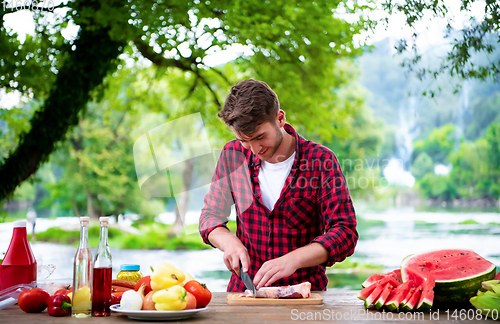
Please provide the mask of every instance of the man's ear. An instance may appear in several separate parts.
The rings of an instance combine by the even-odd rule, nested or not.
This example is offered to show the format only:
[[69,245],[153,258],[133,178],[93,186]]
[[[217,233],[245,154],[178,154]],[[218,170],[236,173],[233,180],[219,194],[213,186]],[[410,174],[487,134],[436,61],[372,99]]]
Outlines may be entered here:
[[285,112],[283,110],[279,109],[277,113],[276,122],[276,123],[279,128],[284,127],[286,121]]

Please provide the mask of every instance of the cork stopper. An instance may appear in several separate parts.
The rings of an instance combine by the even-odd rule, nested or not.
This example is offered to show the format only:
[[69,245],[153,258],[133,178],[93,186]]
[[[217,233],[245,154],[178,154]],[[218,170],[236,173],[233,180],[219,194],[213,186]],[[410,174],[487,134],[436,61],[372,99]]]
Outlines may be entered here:
[[100,217],[99,220],[101,224],[101,226],[106,227],[107,227],[109,219],[109,217]]
[[80,217],[80,221],[83,227],[84,226],[88,226],[89,221],[89,217],[87,216],[83,216],[85,217]]

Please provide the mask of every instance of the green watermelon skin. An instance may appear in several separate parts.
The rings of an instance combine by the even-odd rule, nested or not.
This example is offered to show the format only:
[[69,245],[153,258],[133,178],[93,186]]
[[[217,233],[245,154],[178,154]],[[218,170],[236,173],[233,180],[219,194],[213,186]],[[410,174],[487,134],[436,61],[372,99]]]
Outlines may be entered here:
[[493,268],[491,272],[475,277],[471,279],[467,282],[462,283],[448,282],[445,283],[436,281],[436,284],[434,288],[434,303],[439,305],[456,304],[464,304],[469,303],[469,299],[477,294],[477,292],[480,288],[482,282],[493,279],[495,274],[495,268]]
[[403,281],[409,280],[409,268],[423,277],[433,276],[435,280],[434,295],[434,304],[443,305],[449,304],[453,305],[469,303],[469,299],[477,293],[477,291],[481,286],[481,282],[495,278],[496,266],[483,258],[473,251],[454,249],[427,252],[408,256],[402,261],[401,268],[401,273]]

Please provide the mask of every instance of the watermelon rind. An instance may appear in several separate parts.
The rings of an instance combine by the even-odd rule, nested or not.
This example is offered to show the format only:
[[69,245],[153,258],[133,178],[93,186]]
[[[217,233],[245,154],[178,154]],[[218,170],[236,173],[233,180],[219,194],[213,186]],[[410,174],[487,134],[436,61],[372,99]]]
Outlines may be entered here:
[[366,300],[376,287],[376,285],[371,285],[363,289],[357,293],[357,298],[361,299],[362,300]]
[[434,292],[433,290],[435,283],[432,277],[431,277],[425,281],[423,285],[420,298],[417,304],[416,309],[420,311],[427,311],[431,309],[433,305],[434,297]]
[[[457,304],[468,303],[469,299],[477,294],[478,289],[480,289],[482,281],[493,279],[496,273],[496,268],[493,263],[489,268],[479,273],[470,276],[457,279],[445,280],[436,280],[434,290],[434,304]],[[401,264],[401,274],[404,281],[409,277],[405,270],[406,265],[413,257],[430,252],[440,252],[439,251],[432,251],[415,254],[410,255],[404,258]],[[459,251],[476,252],[464,250],[455,250]]]
[[372,293],[365,299],[365,304],[364,302],[365,308],[369,308],[378,298],[383,290],[385,286],[382,285],[378,282],[377,282],[373,285],[377,285],[376,286]]

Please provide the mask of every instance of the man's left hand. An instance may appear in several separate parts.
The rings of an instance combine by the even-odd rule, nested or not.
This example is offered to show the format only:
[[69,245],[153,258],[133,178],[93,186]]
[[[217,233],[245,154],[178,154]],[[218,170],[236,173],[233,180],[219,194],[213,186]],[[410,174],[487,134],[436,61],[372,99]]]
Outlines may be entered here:
[[278,258],[272,260],[266,261],[258,271],[254,278],[253,282],[254,282],[256,289],[268,286],[280,279],[291,276],[297,269],[297,267],[293,261],[289,256],[285,255]]

